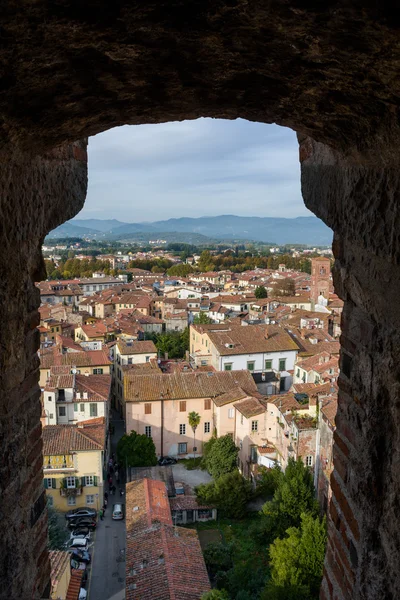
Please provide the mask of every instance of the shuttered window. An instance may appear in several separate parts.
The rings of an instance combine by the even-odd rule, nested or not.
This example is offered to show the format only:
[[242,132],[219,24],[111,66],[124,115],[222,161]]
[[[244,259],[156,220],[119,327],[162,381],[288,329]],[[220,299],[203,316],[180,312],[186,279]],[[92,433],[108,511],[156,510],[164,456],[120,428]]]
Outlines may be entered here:
[[152,412],[152,404],[150,403],[145,403],[145,414],[151,414]]
[[180,401],[180,412],[186,412],[186,401]]

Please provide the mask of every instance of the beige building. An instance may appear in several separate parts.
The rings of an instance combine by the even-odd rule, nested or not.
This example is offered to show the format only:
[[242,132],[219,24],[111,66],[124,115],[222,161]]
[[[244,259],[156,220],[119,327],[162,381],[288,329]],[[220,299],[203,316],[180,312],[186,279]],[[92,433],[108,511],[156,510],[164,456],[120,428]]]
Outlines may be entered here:
[[148,363],[152,360],[157,360],[157,348],[152,341],[136,341],[119,339],[114,348],[114,393],[116,400],[116,408],[121,411],[123,408],[123,392],[124,366]]
[[[124,384],[126,419],[126,432],[132,431],[152,437],[156,447],[157,456],[176,456],[187,457],[202,453],[204,442],[208,441],[214,432],[219,436],[228,433],[234,436],[234,412],[233,403],[258,393],[253,379],[248,371],[214,372],[176,372],[172,374],[150,374],[130,371],[125,373]],[[201,420],[195,435],[195,444],[192,430],[189,425],[188,414],[193,411],[199,413]]]
[[74,352],[62,354],[57,348],[40,356],[40,376],[39,385],[43,390],[50,375],[57,375],[57,367],[61,367],[61,373],[65,374],[65,367],[69,367],[70,374],[95,375],[110,374],[111,361],[108,356],[108,352],[104,350],[91,350],[79,352]]

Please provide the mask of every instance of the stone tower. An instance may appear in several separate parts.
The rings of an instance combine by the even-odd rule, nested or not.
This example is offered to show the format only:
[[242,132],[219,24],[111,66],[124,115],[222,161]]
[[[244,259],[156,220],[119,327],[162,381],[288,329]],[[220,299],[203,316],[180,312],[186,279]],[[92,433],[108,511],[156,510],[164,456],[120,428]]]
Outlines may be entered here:
[[319,257],[311,259],[311,300],[315,306],[318,302],[319,295],[322,295],[327,300],[329,296],[330,282],[330,259],[328,258]]

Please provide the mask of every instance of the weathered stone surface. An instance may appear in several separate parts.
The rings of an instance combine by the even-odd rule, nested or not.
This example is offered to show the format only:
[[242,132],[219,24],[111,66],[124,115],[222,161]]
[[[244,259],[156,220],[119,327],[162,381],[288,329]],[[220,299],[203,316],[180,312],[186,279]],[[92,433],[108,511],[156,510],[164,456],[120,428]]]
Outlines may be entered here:
[[[332,480],[333,502],[331,509],[336,515],[330,523],[330,549],[326,561],[327,578],[324,583],[324,595],[334,599],[334,589],[340,598],[359,599],[398,598],[400,594],[400,572],[398,568],[400,543],[398,521],[400,488],[400,406],[399,402],[400,296],[400,245],[398,203],[400,192],[400,177],[397,170],[355,165],[335,151],[308,139],[303,141],[302,190],[306,205],[335,230],[335,237],[333,246],[336,260],[334,271],[335,289],[345,302],[342,318],[342,352],[336,443],[334,454],[335,471]],[[346,585],[348,565],[352,565],[352,578]],[[332,543],[339,535],[340,543]]]
[[0,598],[17,598],[26,599],[39,598],[49,579],[50,573],[43,540],[46,536],[47,516],[42,514],[43,473],[42,444],[39,433],[41,411],[37,351],[40,342],[36,332],[37,310],[40,299],[34,281],[45,277],[41,252],[41,245],[45,233],[80,209],[84,201],[87,183],[86,162],[73,157],[77,151],[85,153],[86,143],[81,142],[55,150],[45,156],[33,158],[14,150],[13,155],[1,156],[2,170],[0,180],[0,236],[2,247],[0,262],[0,436],[1,449],[0,480],[0,524],[2,533],[0,567]]
[[36,350],[39,339],[33,331],[40,296],[32,283],[45,275],[40,248],[45,233],[77,213],[83,204],[86,188],[86,143],[67,144],[121,124],[154,123],[207,116],[233,119],[238,117],[288,126],[299,132],[303,195],[307,206],[334,229],[335,289],[344,300],[340,389],[335,452],[337,464],[333,482],[329,546],[321,597],[331,599],[380,600],[400,597],[400,529],[398,525],[400,486],[399,342],[400,320],[399,144],[400,50],[399,23],[395,3],[343,0],[334,3],[284,0],[233,0],[209,3],[190,0],[145,3],[63,0],[52,2],[37,0],[3,5],[0,36],[0,143],[2,168],[0,178],[0,356],[1,416],[0,515],[4,548],[0,564],[0,598],[37,598],[48,580],[48,559],[43,544],[46,515],[40,516],[40,443],[36,435],[40,413]]
[[2,142],[10,141],[31,151],[82,138],[121,124],[153,123],[209,116],[233,119],[239,117],[262,122],[276,122],[302,132],[330,146],[353,152],[356,157],[368,146],[375,161],[383,152],[390,161],[395,155],[391,142],[399,136],[398,119],[400,84],[398,73],[400,54],[399,22],[394,3],[339,0],[333,3],[304,0],[294,2],[283,0],[236,0],[209,2],[193,0],[135,3],[128,1],[36,0],[32,2],[9,2],[2,9],[0,66],[2,75],[0,98]]

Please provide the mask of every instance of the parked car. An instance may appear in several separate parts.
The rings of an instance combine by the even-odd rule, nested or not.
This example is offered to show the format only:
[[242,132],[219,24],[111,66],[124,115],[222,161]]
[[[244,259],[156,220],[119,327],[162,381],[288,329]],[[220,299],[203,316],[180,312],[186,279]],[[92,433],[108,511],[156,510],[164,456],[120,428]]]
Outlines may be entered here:
[[73,530],[70,537],[72,538],[75,537],[79,537],[83,535],[86,536],[88,536],[88,539],[90,539],[90,531],[89,527],[77,527],[77,528]]
[[83,588],[81,587],[80,589],[79,596],[78,600],[86,600],[87,596],[87,591]]
[[89,530],[87,533],[79,532],[81,530],[73,530],[70,535],[70,539],[85,539],[89,541],[91,537]]
[[86,568],[87,567],[86,563],[80,561],[73,558],[71,558],[70,563],[71,569],[74,569],[83,571],[83,575],[86,575],[86,579],[87,581],[87,577]]
[[87,550],[88,546],[88,540],[85,538],[73,538],[72,540],[71,538],[67,544],[67,549],[72,550],[78,549]]
[[97,511],[94,509],[83,507],[85,508],[73,509],[71,510],[66,513],[65,516],[66,519],[69,520],[75,519],[79,517],[89,517],[93,519],[96,519],[97,515]]
[[71,553],[71,561],[73,560],[78,562],[81,563],[89,564],[91,561],[91,556],[89,552],[87,551],[75,550],[75,551]]
[[177,462],[177,460],[175,458],[167,456],[168,457],[163,457],[159,459],[158,463],[160,466],[164,466],[176,464]]
[[91,518],[85,517],[81,517],[76,519],[68,521],[68,525],[71,529],[76,530],[74,529],[85,527],[91,530],[93,530],[96,528],[97,524],[95,520]]
[[124,517],[124,505],[119,503],[113,505],[112,515],[112,519],[115,520],[122,520]]

